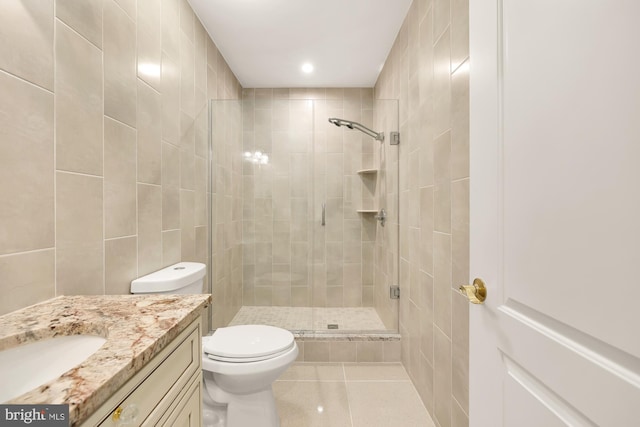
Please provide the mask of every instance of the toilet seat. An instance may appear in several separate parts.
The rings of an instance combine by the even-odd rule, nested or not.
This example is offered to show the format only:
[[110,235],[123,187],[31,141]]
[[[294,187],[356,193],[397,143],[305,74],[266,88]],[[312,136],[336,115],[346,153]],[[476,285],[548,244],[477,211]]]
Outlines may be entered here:
[[232,358],[226,357],[205,353],[206,357],[210,359],[223,362],[236,363],[243,363],[256,362],[271,359],[277,357],[290,351],[294,344],[293,342],[290,346],[283,350],[273,354],[266,355],[254,357]]
[[218,328],[212,336],[203,337],[203,352],[209,359],[231,363],[245,363],[262,361],[277,357],[290,351],[295,344],[294,337],[289,331],[280,328],[264,325],[241,325],[222,328]]

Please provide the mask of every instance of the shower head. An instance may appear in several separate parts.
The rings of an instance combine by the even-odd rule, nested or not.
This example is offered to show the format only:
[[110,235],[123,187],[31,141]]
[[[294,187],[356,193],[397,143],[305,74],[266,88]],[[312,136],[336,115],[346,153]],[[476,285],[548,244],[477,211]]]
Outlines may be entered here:
[[329,118],[328,121],[338,127],[345,126],[351,130],[355,129],[360,131],[377,140],[383,142],[384,140],[384,135],[382,132],[380,133],[374,131],[357,122],[346,120],[338,118]]

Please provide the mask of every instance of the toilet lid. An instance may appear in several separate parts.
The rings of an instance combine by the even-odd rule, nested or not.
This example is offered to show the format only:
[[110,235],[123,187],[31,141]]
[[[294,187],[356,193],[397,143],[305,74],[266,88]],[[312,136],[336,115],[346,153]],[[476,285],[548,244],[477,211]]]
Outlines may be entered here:
[[277,356],[289,350],[294,344],[294,335],[286,329],[263,325],[240,325],[217,329],[212,336],[203,338],[203,352],[211,359],[234,362],[245,362],[262,360]]
[[255,362],[272,359],[277,357],[290,351],[292,347],[296,344],[292,342],[291,346],[279,352],[273,354],[253,357],[233,358],[226,357],[209,354],[205,352],[205,356],[209,359],[223,362],[232,363],[244,363]]

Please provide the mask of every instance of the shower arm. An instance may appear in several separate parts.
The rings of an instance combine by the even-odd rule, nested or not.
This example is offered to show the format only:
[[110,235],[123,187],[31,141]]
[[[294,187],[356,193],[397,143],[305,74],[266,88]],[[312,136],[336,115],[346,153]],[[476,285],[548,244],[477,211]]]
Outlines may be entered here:
[[335,118],[329,118],[329,122],[338,126],[345,126],[350,129],[354,129],[358,130],[379,141],[382,142],[384,141],[384,133],[382,132],[378,133],[357,122],[349,121],[341,119]]
[[368,135],[381,142],[385,141],[384,140],[384,133],[378,133],[368,128],[361,124],[356,122],[352,122],[352,127]]

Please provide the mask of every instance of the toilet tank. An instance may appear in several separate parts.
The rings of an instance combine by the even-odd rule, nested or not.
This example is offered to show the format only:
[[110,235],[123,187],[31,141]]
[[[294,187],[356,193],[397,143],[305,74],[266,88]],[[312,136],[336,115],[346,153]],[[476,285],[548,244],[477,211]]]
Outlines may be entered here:
[[201,263],[189,262],[181,262],[165,268],[131,281],[131,294],[198,294],[203,293],[203,283],[206,272],[206,265]]

